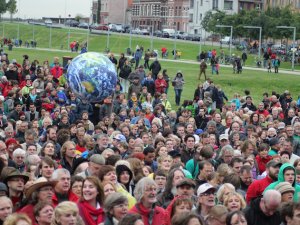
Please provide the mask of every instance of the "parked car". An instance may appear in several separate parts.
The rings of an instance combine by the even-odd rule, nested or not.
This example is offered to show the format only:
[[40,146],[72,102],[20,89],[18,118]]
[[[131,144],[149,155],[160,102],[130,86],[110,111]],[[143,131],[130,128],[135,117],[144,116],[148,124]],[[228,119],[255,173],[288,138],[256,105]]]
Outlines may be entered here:
[[186,39],[188,35],[188,34],[184,32],[180,32],[177,38],[179,39],[186,40]]
[[65,23],[66,26],[75,27],[77,27],[79,24],[79,22],[75,20],[67,20]]
[[90,29],[95,29],[100,25],[96,23],[92,24],[89,25]]
[[110,31],[115,32],[124,33],[124,29],[122,25],[120,24],[111,24],[109,25]]
[[100,25],[94,29],[99,30],[103,30],[108,31],[109,29],[110,28],[106,25],[102,25],[104,24]]
[[50,19],[46,19],[45,21],[45,25],[52,25],[52,20]]
[[201,36],[197,34],[188,34],[185,38],[185,40],[196,41],[200,41],[201,40]]
[[136,28],[132,30],[131,33],[134,34],[141,34],[141,30],[138,28]]
[[141,29],[140,34],[145,35],[150,35],[150,32],[146,29]]
[[163,35],[163,32],[159,30],[157,30],[153,32],[153,36],[160,37],[164,36]]
[[170,38],[170,34],[168,32],[164,31],[162,33],[162,37],[165,38]]
[[228,36],[226,36],[220,40],[220,43],[223,44],[229,44],[230,42],[230,37]]
[[78,26],[78,28],[89,29],[89,24],[87,23],[80,23]]

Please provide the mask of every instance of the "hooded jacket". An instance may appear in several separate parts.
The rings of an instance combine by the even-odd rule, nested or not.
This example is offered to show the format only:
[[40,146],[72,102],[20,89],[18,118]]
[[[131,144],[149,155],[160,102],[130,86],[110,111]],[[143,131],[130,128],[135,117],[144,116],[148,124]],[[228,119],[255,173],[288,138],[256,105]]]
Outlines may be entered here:
[[271,183],[265,190],[275,189],[276,186],[280,183],[285,181],[284,178],[284,172],[287,168],[292,169],[293,169],[295,173],[294,178],[294,183],[291,185],[295,188],[294,197],[294,201],[297,202],[298,202],[299,198],[300,188],[300,186],[296,184],[296,174],[295,169],[291,164],[287,163],[284,163],[280,168],[278,176],[278,181]]

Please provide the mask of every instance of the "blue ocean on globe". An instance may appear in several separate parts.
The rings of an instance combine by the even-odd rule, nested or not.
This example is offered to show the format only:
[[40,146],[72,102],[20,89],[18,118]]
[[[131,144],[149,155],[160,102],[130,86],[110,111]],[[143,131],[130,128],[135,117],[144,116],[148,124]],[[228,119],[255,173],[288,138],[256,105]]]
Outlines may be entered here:
[[87,53],[81,54],[74,58],[68,67],[67,74],[66,78],[70,88],[73,92],[83,100],[86,100],[90,102],[98,102],[113,94],[117,83],[117,75],[116,71],[115,66],[105,55],[99,53],[93,52],[89,52]]

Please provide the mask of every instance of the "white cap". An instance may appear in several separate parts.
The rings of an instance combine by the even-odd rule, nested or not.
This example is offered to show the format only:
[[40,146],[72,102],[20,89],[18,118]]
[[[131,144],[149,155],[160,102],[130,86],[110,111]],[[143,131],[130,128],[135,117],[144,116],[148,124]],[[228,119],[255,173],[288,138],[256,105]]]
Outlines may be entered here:
[[228,135],[226,134],[221,134],[219,137],[219,139],[220,141],[225,139],[228,140]]
[[205,183],[203,184],[198,187],[197,194],[197,196],[199,196],[204,193],[206,192],[210,189],[214,189],[215,191],[215,187],[208,183]]

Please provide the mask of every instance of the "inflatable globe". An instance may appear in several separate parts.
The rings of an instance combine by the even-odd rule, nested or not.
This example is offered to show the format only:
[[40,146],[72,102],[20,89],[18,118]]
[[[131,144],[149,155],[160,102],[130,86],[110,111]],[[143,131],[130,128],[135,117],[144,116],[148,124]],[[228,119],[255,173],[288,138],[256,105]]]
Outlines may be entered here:
[[73,92],[83,100],[86,100],[90,102],[98,102],[113,94],[115,90],[116,85],[117,81],[117,76],[115,66],[107,57],[101,54],[93,52],[89,52],[87,53],[81,54],[74,58],[68,67],[67,74],[66,78],[70,88]]

